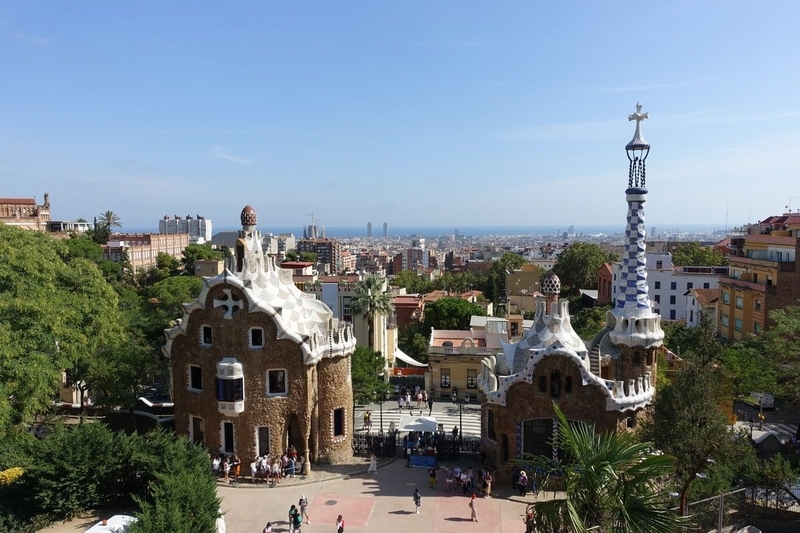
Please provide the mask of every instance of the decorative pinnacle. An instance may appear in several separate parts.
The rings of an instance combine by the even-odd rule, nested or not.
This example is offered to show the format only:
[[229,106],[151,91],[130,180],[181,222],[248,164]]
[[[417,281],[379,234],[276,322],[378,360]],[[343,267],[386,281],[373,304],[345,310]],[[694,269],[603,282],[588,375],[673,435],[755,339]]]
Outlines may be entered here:
[[626,150],[644,149],[648,149],[651,147],[644,138],[641,132],[641,122],[646,119],[649,119],[649,112],[641,113],[642,106],[641,102],[637,102],[636,107],[636,112],[628,116],[629,121],[636,120],[636,127],[634,135],[631,141],[626,146]]

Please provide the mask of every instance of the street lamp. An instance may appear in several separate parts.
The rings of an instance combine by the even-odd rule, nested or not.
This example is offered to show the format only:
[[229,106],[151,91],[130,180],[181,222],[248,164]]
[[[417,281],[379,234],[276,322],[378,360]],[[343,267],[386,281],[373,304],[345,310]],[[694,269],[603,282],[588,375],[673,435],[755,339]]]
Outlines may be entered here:
[[374,401],[379,404],[380,420],[380,434],[383,435],[383,429],[382,406],[386,398],[386,392],[382,390],[380,393],[377,391],[373,391],[373,395]]

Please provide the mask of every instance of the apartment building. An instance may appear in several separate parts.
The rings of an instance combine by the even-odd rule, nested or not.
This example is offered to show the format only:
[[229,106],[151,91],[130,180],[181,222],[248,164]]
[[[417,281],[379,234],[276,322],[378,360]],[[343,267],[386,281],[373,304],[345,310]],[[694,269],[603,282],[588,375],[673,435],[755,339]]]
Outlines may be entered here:
[[800,243],[800,214],[789,214],[770,217],[745,228],[742,232],[731,239],[731,252],[729,256],[729,275],[720,279],[720,298],[718,303],[717,330],[722,339],[739,340],[750,333],[758,333],[768,327],[768,312],[797,304],[800,294],[800,272],[798,250]]
[[142,233],[129,234],[115,233],[110,236],[108,243],[103,246],[103,257],[108,260],[119,262],[124,260],[126,256],[134,272],[147,269],[156,265],[156,260],[159,253],[165,253],[179,260],[183,258],[183,252],[189,244],[189,235],[185,233],[164,234]]
[[[674,321],[688,321],[689,315],[685,293],[694,288],[713,289],[718,287],[720,278],[728,274],[728,267],[698,266],[673,266],[671,254],[664,252],[646,253],[646,262],[648,291],[652,300],[653,312],[661,315],[662,319]],[[612,298],[615,302],[619,296],[619,281],[623,263],[615,263],[611,265],[612,271]]]

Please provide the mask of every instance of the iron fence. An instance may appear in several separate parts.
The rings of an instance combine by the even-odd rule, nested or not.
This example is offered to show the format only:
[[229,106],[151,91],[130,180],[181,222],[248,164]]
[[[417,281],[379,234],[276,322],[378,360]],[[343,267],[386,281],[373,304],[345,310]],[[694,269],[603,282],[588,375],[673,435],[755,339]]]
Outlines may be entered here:
[[[482,448],[482,441],[480,437],[466,436],[454,437],[450,434],[438,433],[435,437],[436,456],[438,461],[457,462],[466,462],[475,461]],[[371,451],[378,457],[390,457],[405,458],[406,452],[402,435],[398,432],[383,434],[371,434],[357,433],[353,440],[353,450],[356,455],[368,457]]]
[[775,489],[751,487],[741,489],[688,504],[687,509],[689,521],[686,531],[694,532],[725,531],[736,531],[749,525],[757,526],[766,522],[788,522],[800,524],[800,486]]

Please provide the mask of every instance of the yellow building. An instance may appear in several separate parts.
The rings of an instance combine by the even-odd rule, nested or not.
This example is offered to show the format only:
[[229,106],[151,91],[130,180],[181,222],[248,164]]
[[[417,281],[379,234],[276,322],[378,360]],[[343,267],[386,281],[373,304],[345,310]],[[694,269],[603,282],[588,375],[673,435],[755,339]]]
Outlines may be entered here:
[[509,342],[509,321],[503,318],[491,317],[472,317],[484,319],[480,325],[481,329],[472,328],[468,331],[456,330],[432,330],[428,351],[429,372],[426,376],[426,389],[434,391],[436,398],[450,398],[455,389],[460,400],[468,393],[473,401],[482,400],[482,394],[478,388],[478,377],[481,371],[481,363],[484,357],[503,351],[500,341]]
[[729,276],[719,278],[720,296],[718,304],[717,331],[724,340],[739,340],[748,334],[757,333],[768,327],[767,319],[769,311],[797,304],[800,294],[800,269],[798,265],[798,247],[800,243],[800,215],[785,214],[771,217],[748,227],[745,233],[732,237],[732,250],[729,256]]

